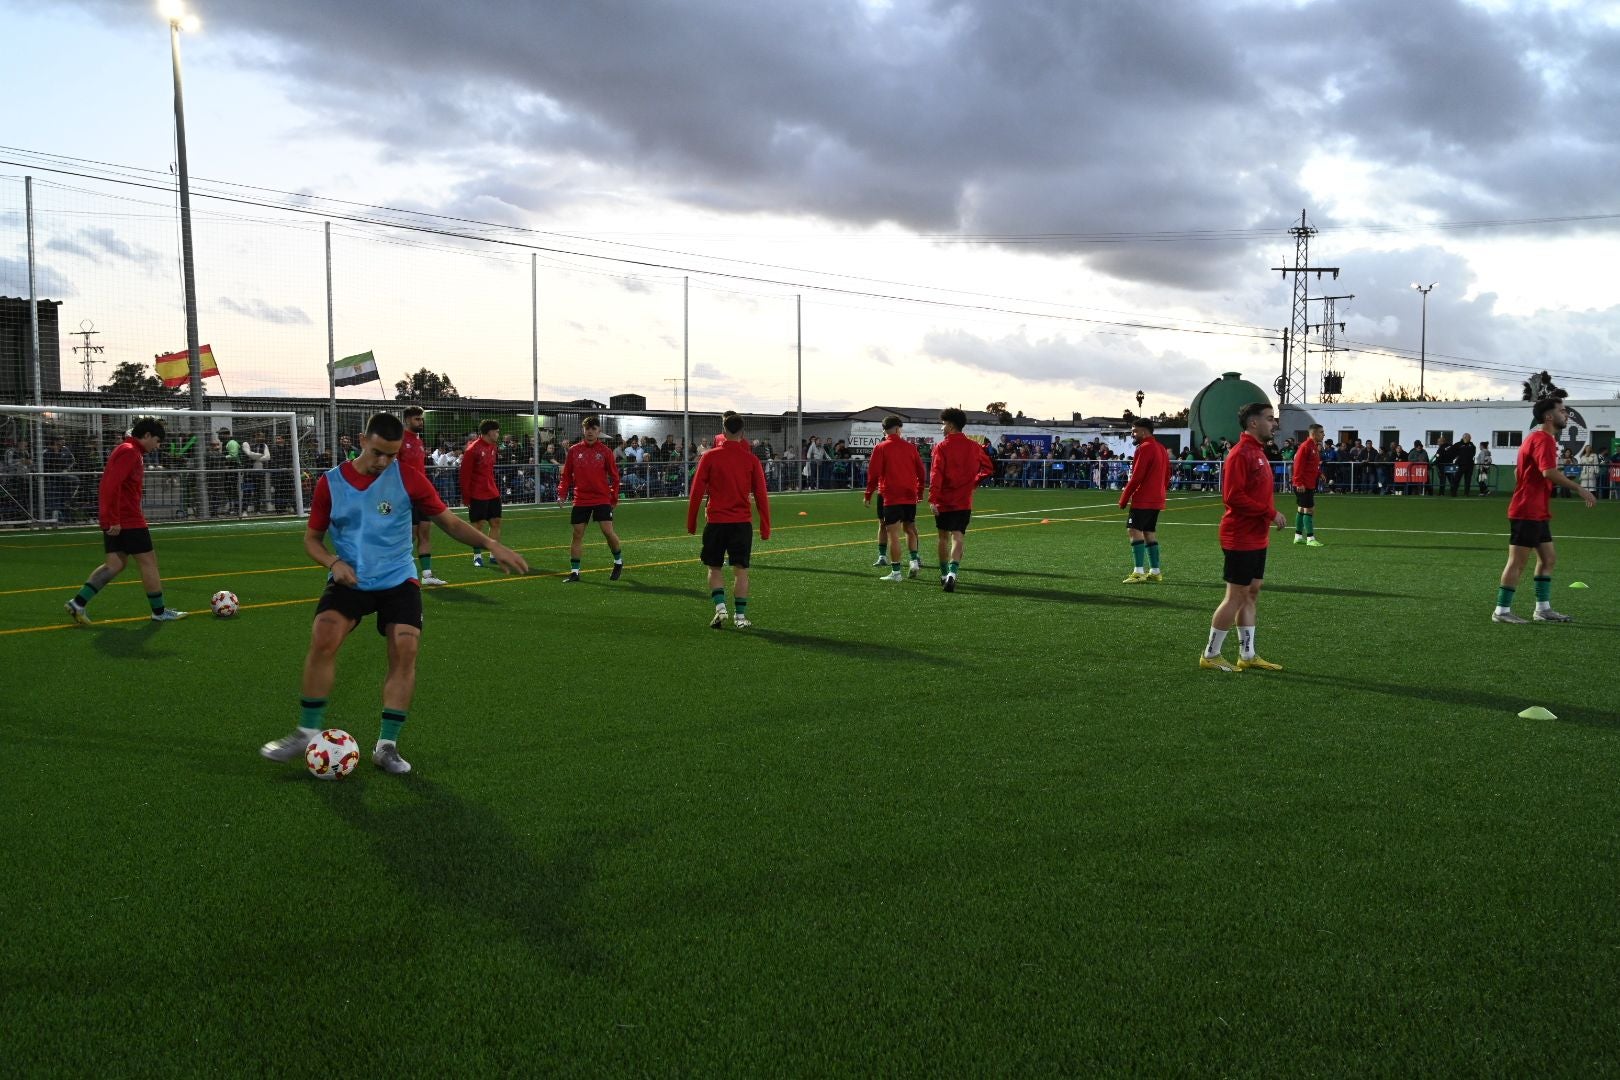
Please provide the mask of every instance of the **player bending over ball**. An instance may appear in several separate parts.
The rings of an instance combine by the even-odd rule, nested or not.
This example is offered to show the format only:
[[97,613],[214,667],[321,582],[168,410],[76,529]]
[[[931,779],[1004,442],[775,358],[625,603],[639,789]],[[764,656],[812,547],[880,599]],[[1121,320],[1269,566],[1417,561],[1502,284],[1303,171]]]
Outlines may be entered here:
[[1263,583],[1270,527],[1283,529],[1287,519],[1274,507],[1274,475],[1263,445],[1276,431],[1279,425],[1270,404],[1250,403],[1238,411],[1242,435],[1225,460],[1220,478],[1224,512],[1218,529],[1224,557],[1225,596],[1213,615],[1208,642],[1198,664],[1203,669],[1231,672],[1235,669],[1220,655],[1226,636],[1235,624],[1239,634],[1240,657],[1235,670],[1282,670],[1281,666],[1262,659],[1255,652],[1257,599]]
[[1133,570],[1123,584],[1159,583],[1163,581],[1156,530],[1159,513],[1165,508],[1171,473],[1167,449],[1154,437],[1152,420],[1138,418],[1133,422],[1132,437],[1136,447],[1129,479],[1119,499],[1119,507],[1128,509],[1127,528],[1133,556]]
[[707,578],[713,610],[710,627],[721,630],[729,617],[725,602],[724,566],[728,558],[733,572],[733,598],[734,626],[739,629],[748,629],[749,570],[753,535],[753,507],[758,506],[761,540],[768,540],[771,532],[766,482],[762,465],[743,436],[743,417],[729,413],[724,421],[725,441],[700,457],[692,481],[687,518],[687,533],[695,534],[698,510],[707,495],[706,522],[702,539],[701,560],[708,569]]
[[[379,412],[369,419],[357,457],[330,470],[317,480],[303,545],[312,559],[329,570],[326,588],[319,600],[303,670],[299,722],[295,732],[262,746],[261,755],[276,762],[299,759],[311,737],[327,726],[325,716],[335,676],[337,655],[348,636],[371,613],[387,645],[388,667],[383,688],[381,728],[372,759],[376,766],[394,775],[410,772],[410,765],[399,754],[396,744],[413,696],[416,662],[422,626],[421,594],[412,557],[412,507],[457,540],[470,546],[487,545],[497,563],[507,572],[526,573],[529,567],[521,556],[450,513],[424,475],[398,466],[404,428],[398,416]],[[330,531],[333,551],[325,545]]]
[[1557,437],[1568,424],[1568,410],[1561,399],[1545,398],[1533,406],[1533,430],[1520,447],[1516,468],[1516,486],[1508,508],[1510,543],[1508,559],[1500,580],[1492,622],[1522,624],[1528,621],[1511,611],[1512,600],[1531,552],[1536,554],[1534,583],[1536,596],[1535,621],[1559,623],[1573,622],[1572,617],[1551,609],[1552,572],[1556,563],[1556,551],[1550,528],[1550,497],[1553,484],[1579,493],[1588,508],[1595,506],[1595,497],[1559,469]]
[[620,474],[612,451],[599,441],[600,421],[594,414],[582,418],[582,440],[569,448],[561,474],[558,495],[558,503],[567,502],[572,491],[574,504],[571,516],[570,572],[564,583],[579,583],[586,523],[593,520],[597,522],[608,545],[613,561],[611,580],[618,580],[623,572],[622,546],[613,526],[613,513],[619,498]]
[[187,612],[170,609],[165,604],[163,585],[149,529],[143,513],[144,454],[155,453],[165,438],[165,426],[154,418],[138,419],[130,433],[110,454],[99,484],[99,523],[104,534],[105,561],[93,571],[78,593],[66,602],[66,612],[75,623],[86,626],[92,624],[85,610],[96,594],[123,571],[132,557],[136,562],[148,600],[153,621],[164,622],[186,618]]
[[965,533],[971,519],[974,491],[978,484],[993,473],[994,467],[982,445],[965,436],[966,414],[959,408],[947,408],[939,415],[944,438],[933,448],[928,500],[934,513],[938,542],[939,566],[943,591],[955,592],[957,575],[964,552]]
[[[915,578],[920,570],[919,537],[915,524],[917,504],[925,481],[924,471],[916,445],[902,438],[903,422],[899,416],[891,414],[884,419],[885,438],[872,451],[864,500],[870,503],[874,491],[879,491],[878,512],[881,524],[879,533],[886,536],[889,573],[879,580],[902,581],[900,538],[903,531],[909,552],[909,576]],[[885,561],[880,557],[878,566]]]

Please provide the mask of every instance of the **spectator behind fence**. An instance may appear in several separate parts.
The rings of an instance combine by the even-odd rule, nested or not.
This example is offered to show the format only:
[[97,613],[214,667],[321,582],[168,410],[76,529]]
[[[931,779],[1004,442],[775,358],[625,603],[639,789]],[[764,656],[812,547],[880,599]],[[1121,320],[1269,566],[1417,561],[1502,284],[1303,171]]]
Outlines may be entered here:
[[1477,459],[1478,486],[1480,495],[1489,495],[1492,481],[1492,469],[1493,465],[1489,441],[1480,443]]
[[1465,496],[1472,494],[1472,485],[1476,464],[1477,449],[1469,433],[1465,432],[1460,440],[1455,446],[1456,473],[1451,477],[1451,495],[1456,496],[1460,488],[1461,494]]

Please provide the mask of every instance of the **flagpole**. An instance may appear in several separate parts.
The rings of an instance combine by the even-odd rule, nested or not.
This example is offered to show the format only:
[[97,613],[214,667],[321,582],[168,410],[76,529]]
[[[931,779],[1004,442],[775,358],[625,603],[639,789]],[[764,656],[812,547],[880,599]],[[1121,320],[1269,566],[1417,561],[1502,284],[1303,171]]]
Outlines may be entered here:
[[532,402],[534,431],[533,435],[534,501],[537,505],[540,501],[540,435],[538,333],[538,272],[537,253],[531,253],[531,311],[532,333]]
[[327,445],[332,465],[337,465],[338,428],[335,373],[335,342],[333,316],[332,255],[330,221],[326,221],[324,225],[328,336],[328,354],[329,412],[330,431]]

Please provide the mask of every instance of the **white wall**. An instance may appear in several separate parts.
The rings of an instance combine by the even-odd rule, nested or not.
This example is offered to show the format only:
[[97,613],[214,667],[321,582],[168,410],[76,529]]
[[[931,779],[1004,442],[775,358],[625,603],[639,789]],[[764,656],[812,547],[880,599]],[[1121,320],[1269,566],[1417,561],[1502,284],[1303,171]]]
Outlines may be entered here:
[[[1517,432],[1520,436],[1531,427],[1531,405],[1526,402],[1409,402],[1320,404],[1304,406],[1285,405],[1278,439],[1292,438],[1313,422],[1323,424],[1327,438],[1337,439],[1341,430],[1355,430],[1361,440],[1372,439],[1375,445],[1385,445],[1384,431],[1398,431],[1401,445],[1410,448],[1415,440],[1424,440],[1432,450],[1434,443],[1428,439],[1429,432],[1450,431],[1454,441],[1469,432],[1476,444],[1490,443],[1495,450],[1499,445],[1496,432]],[[1585,426],[1572,422],[1563,440],[1576,446],[1588,441],[1590,431],[1620,432],[1620,400],[1571,400],[1565,403],[1586,421]]]

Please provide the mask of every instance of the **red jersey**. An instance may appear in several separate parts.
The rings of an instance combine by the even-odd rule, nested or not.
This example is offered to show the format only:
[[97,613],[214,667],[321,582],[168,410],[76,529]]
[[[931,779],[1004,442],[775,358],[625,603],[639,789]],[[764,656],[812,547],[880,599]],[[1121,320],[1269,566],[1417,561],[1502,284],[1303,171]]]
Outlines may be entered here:
[[1243,551],[1265,549],[1269,543],[1269,532],[1276,515],[1274,500],[1274,475],[1263,446],[1246,431],[1224,460],[1221,481],[1222,500],[1226,507],[1219,526],[1220,545],[1226,550]]
[[1510,520],[1546,521],[1551,519],[1550,498],[1553,485],[1543,470],[1556,468],[1558,463],[1558,447],[1553,437],[1539,428],[1525,439],[1518,454],[1516,469],[1516,485],[1506,514]]
[[127,436],[109,455],[98,489],[99,500],[98,519],[103,531],[116,525],[125,529],[147,528],[148,524],[143,514],[144,458],[139,442],[132,436]]
[[569,448],[561,473],[558,500],[566,501],[569,491],[573,492],[576,506],[617,505],[621,476],[612,450],[600,441],[592,443],[582,440]]
[[981,481],[992,474],[993,466],[982,445],[959,432],[952,432],[933,447],[928,499],[930,504],[938,512],[971,509],[974,490]]
[[459,472],[462,497],[465,502],[474,499],[487,500],[500,498],[500,490],[496,483],[494,469],[497,458],[497,448],[481,437],[477,437],[464,450]]
[[1137,446],[1128,482],[1119,499],[1119,506],[1124,507],[1128,505],[1135,509],[1163,509],[1166,504],[1166,494],[1169,488],[1171,476],[1167,449],[1156,438],[1150,437]]
[[400,451],[397,458],[403,468],[426,475],[426,451],[420,435],[412,431],[407,427],[404,432]]
[[1321,472],[1321,462],[1320,451],[1314,438],[1307,438],[1296,451],[1293,463],[1293,487],[1311,491],[1316,488]]
[[700,457],[692,483],[687,516],[687,532],[695,533],[698,510],[707,494],[707,520],[711,523],[752,523],[753,509],[749,502],[750,494],[759,510],[761,539],[769,539],[771,529],[764,469],[744,440],[729,440]]
[[915,505],[918,501],[925,481],[925,475],[919,452],[915,444],[897,435],[886,435],[883,441],[875,446],[870,458],[865,496],[869,499],[874,491],[880,491],[885,504],[893,506]]
[[[420,513],[430,517],[446,511],[445,505],[424,473],[420,473],[401,465],[401,478],[414,507]],[[329,529],[332,504],[326,473],[322,473],[317,480],[313,491],[308,526],[311,531],[324,534]],[[350,461],[340,463],[341,476],[359,492],[367,489],[380,477],[360,473]]]

